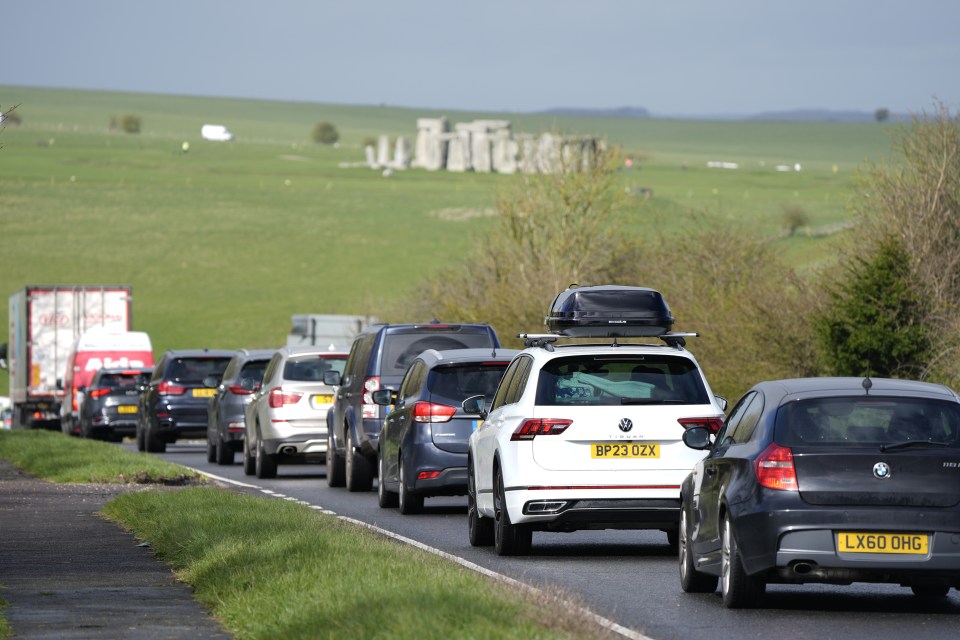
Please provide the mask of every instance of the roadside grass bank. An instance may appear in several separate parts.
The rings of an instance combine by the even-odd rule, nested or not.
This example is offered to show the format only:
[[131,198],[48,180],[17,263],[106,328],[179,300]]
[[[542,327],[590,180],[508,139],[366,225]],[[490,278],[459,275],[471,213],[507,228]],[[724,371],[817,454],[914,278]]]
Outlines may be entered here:
[[[12,631],[3,615],[3,611],[8,607],[8,603],[2,598],[0,598],[0,638],[8,638],[12,636]],[[0,584],[0,590],[4,587]]]
[[34,475],[54,482],[69,483],[150,484],[178,485],[207,483],[204,477],[191,470],[151,455],[135,453],[109,443],[71,437],[58,432],[38,430],[0,430],[0,457],[7,459],[16,466]]
[[558,598],[544,604],[540,598],[486,578],[427,553],[391,541],[359,527],[296,503],[208,488],[191,488],[172,492],[140,492],[122,495],[104,506],[105,515],[128,528],[173,567],[178,577],[193,586],[196,595],[236,638],[249,639],[341,637],[408,639],[412,640],[460,638],[586,638],[613,637]]
[[[560,592],[528,590],[500,583],[443,559],[299,504],[207,486],[127,492],[107,504],[101,512],[145,542],[162,558],[237,639],[352,637],[428,640],[432,638],[611,638],[617,636],[588,617],[574,598]],[[77,439],[53,431],[0,431],[0,457],[35,475],[55,482],[138,483],[152,477],[155,484],[181,484],[185,475],[198,482],[189,470],[150,455],[131,452],[108,443]],[[3,617],[3,604],[0,600],[0,639],[12,633]]]

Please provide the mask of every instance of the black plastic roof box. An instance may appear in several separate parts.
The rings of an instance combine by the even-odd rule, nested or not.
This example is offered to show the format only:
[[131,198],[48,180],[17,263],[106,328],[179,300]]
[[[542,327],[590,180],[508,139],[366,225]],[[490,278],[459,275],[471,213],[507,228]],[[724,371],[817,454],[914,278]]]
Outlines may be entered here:
[[545,320],[547,326],[552,333],[569,337],[595,338],[614,337],[658,337],[671,331],[674,319],[662,295],[658,291],[642,287],[609,285],[571,287],[561,292],[555,299]]

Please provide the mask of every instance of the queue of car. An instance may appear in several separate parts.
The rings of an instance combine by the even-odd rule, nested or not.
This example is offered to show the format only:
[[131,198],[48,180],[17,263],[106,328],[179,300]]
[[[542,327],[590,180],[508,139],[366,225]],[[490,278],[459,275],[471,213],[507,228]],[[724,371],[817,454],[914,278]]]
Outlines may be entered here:
[[571,287],[557,295],[546,319],[549,333],[523,335],[524,350],[504,350],[494,330],[486,324],[377,324],[360,331],[346,352],[296,346],[264,351],[168,351],[141,385],[135,410],[124,378],[133,372],[106,371],[90,388],[91,409],[80,418],[83,435],[128,436],[133,415],[138,449],[157,453],[179,438],[206,437],[208,461],[232,465],[234,452],[242,451],[245,474],[274,478],[281,463],[325,463],[327,485],[367,493],[377,481],[377,504],[409,515],[420,513],[431,496],[466,495],[465,535],[472,546],[491,546],[498,555],[529,555],[537,532],[618,529],[659,529],[677,551],[680,588],[691,593],[720,591],[724,606],[734,608],[760,605],[767,584],[878,582],[900,584],[922,598],[939,598],[960,587],[960,396],[945,386],[913,381],[864,378],[814,378],[762,381],[749,390],[725,417],[727,401],[713,393],[701,366],[685,346],[690,334],[672,332],[674,319],[660,293],[640,286]]

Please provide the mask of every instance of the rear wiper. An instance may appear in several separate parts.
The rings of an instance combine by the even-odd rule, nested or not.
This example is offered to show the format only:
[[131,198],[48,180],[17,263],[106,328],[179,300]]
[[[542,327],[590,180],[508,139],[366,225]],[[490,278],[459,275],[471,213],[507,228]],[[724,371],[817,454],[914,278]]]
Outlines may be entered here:
[[931,447],[935,448],[940,447],[949,447],[954,446],[950,443],[941,442],[930,440],[908,440],[900,442],[880,445],[880,451],[883,452],[891,450],[902,449],[916,447]]
[[686,404],[688,403],[682,400],[672,399],[637,398],[621,398],[621,405],[640,405],[663,404]]

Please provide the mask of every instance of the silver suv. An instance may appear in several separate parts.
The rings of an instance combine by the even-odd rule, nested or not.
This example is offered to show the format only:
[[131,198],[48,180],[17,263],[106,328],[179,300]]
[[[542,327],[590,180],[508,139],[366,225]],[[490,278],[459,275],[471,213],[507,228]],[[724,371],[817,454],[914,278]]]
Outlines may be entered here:
[[324,383],[324,376],[330,372],[342,373],[347,357],[347,352],[329,350],[315,346],[285,346],[278,350],[267,365],[260,388],[255,392],[246,412],[243,445],[243,465],[245,474],[265,478],[275,477],[279,463],[306,462],[324,463],[327,452],[327,413],[333,403],[335,388]]

